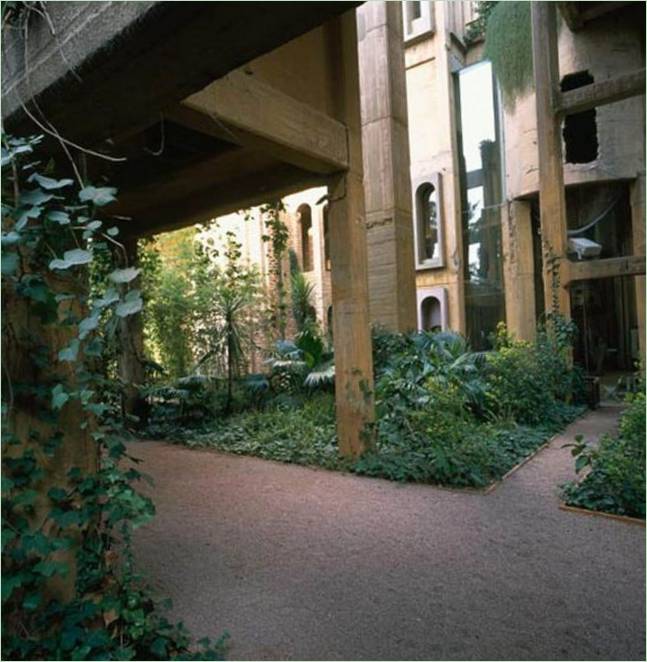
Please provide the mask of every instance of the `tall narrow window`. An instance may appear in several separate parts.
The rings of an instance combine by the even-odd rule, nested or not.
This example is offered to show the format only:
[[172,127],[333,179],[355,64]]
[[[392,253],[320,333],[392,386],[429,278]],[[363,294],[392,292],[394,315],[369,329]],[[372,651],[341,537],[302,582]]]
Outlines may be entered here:
[[[598,143],[596,119],[596,108],[565,116],[564,120],[563,135],[565,146],[565,162],[570,163],[588,163],[596,160],[598,155]],[[593,76],[587,71],[582,71],[564,76],[560,85],[562,91],[568,91],[592,84],[594,80]]]
[[432,173],[426,177],[423,177],[413,182],[412,188],[414,193],[413,207],[416,268],[421,269],[439,268],[444,266],[442,246],[442,233],[443,229],[442,218],[441,177],[439,173]]
[[503,200],[503,181],[501,163],[501,138],[496,89],[490,62],[484,61],[459,71],[458,77],[459,122],[458,139],[460,148],[461,188],[465,290],[465,307],[467,334],[473,349],[486,349],[489,345],[489,337],[496,330],[497,322],[505,320],[502,243],[501,236],[501,204]]
[[437,194],[435,188],[432,184],[426,184],[419,188],[419,197],[420,213],[418,218],[419,222],[419,229],[421,257],[422,260],[431,260],[436,256],[438,240],[438,213]]
[[433,32],[433,2],[423,1],[405,1],[403,9],[404,35],[406,41]]
[[298,209],[300,229],[301,247],[301,264],[304,272],[308,272],[313,270],[313,234],[311,209],[309,205],[303,204]]
[[323,208],[323,222],[324,244],[324,258],[325,270],[330,271],[331,269],[330,246],[329,223],[328,205],[326,204]]

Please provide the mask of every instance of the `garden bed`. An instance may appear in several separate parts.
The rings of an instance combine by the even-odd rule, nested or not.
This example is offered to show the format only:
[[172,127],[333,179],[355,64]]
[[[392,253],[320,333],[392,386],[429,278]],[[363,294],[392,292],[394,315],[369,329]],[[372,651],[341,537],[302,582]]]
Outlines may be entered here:
[[598,512],[624,518],[645,520],[645,396],[643,384],[641,393],[628,395],[628,405],[621,418],[619,434],[614,436],[604,435],[597,446],[590,447],[579,437],[573,447],[576,472],[584,475],[579,481],[571,481],[562,486],[562,495],[565,506],[580,511]]
[[446,332],[401,334],[376,332],[373,339],[376,421],[366,435],[374,440],[370,448],[358,459],[341,458],[337,445],[334,398],[329,380],[311,380],[312,372],[304,380],[309,353],[298,345],[316,346],[311,331],[299,335],[298,344],[278,343],[283,351],[268,377],[254,381],[255,386],[246,403],[242,396],[238,413],[213,415],[200,421],[199,428],[186,426],[188,406],[200,401],[206,413],[210,397],[204,380],[183,381],[178,393],[185,393],[185,406],[176,420],[173,407],[157,407],[157,422],[152,418],[147,433],[158,438],[175,439],[191,447],[206,447],[228,452],[394,480],[482,490],[497,482],[541,447],[586,409],[577,404],[578,374],[566,360],[570,327],[555,319],[554,334],[539,328],[535,343],[514,341],[501,325],[490,352],[472,352],[462,336]]
[[244,412],[213,423],[207,432],[184,432],[178,442],[193,448],[210,448],[225,452],[302,465],[318,467],[399,481],[419,482],[449,487],[481,489],[494,484],[541,448],[559,430],[583,411],[581,407],[568,408],[560,424],[534,427],[507,422],[462,426],[459,431],[468,435],[462,440],[453,436],[446,441],[438,437],[409,448],[410,439],[405,439],[401,445],[393,445],[383,436],[378,422],[375,448],[358,460],[350,460],[339,456],[335,428],[335,415],[333,395],[320,394],[297,404],[279,406],[261,411]]

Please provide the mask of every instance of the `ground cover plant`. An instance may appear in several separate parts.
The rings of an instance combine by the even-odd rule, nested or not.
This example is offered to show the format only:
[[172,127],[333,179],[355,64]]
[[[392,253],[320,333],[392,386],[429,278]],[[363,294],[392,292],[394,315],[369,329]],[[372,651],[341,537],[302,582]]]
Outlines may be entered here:
[[614,514],[645,519],[645,447],[646,427],[645,404],[645,386],[643,381],[639,392],[627,395],[627,407],[621,418],[618,435],[604,435],[597,446],[588,446],[580,436],[572,448],[576,471],[584,475],[581,480],[567,482],[562,489],[562,495],[567,505]]
[[555,318],[549,331],[540,328],[534,343],[514,341],[501,326],[495,340],[495,349],[489,352],[471,352],[464,338],[455,333],[429,332],[394,334],[379,331],[374,334],[375,393],[377,414],[373,446],[358,460],[339,457],[335,431],[334,400],[330,384],[303,384],[303,361],[297,356],[277,362],[280,370],[294,370],[299,379],[274,382],[270,373],[263,399],[233,415],[203,421],[199,429],[176,428],[167,436],[193,447],[206,447],[286,462],[324,467],[391,479],[464,487],[483,487],[497,480],[583,411],[584,407],[576,402],[578,393],[577,371],[568,366],[567,352],[572,326]]

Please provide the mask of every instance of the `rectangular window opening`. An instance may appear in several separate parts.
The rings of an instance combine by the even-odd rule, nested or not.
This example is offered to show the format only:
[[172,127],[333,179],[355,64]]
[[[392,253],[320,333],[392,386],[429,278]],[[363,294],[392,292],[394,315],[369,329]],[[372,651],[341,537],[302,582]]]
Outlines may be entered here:
[[[565,116],[562,133],[565,146],[565,162],[574,164],[581,163],[589,163],[598,159],[598,144],[596,114],[596,108]],[[562,92],[577,89],[593,83],[595,78],[587,71],[581,71],[564,76],[561,81],[560,86]]]

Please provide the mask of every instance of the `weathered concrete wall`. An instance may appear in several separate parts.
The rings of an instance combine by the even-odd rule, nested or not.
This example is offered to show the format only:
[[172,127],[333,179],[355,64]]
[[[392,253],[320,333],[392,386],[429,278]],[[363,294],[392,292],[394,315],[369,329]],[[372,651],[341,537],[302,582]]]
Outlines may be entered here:
[[442,287],[446,288],[450,328],[461,331],[465,329],[464,315],[462,261],[462,243],[459,196],[458,168],[452,71],[456,66],[464,64],[460,55],[452,44],[452,38],[448,27],[450,20],[446,3],[432,3],[435,14],[435,31],[407,45],[406,54],[409,136],[411,160],[411,181],[420,181],[434,173],[440,173],[442,177],[442,203],[444,268],[418,270],[416,274],[416,288]]
[[[595,82],[600,82],[644,67],[644,55],[641,51],[641,29],[628,14],[621,12],[606,15],[601,19],[589,23],[574,33],[563,23],[559,35],[560,76],[586,70],[593,76]],[[632,98],[595,109],[599,148],[597,161],[583,164],[565,164],[564,172],[565,185],[570,185],[617,179],[635,178],[644,168],[643,138],[644,130],[643,104],[640,98]],[[538,173],[535,95],[531,92],[518,99],[513,109],[506,109],[504,115],[505,147],[507,167],[506,178],[507,198],[512,199],[538,192]]]
[[359,51],[364,180],[368,248],[369,288],[371,322],[395,331],[406,332],[416,328],[416,317],[413,232],[411,209],[411,185],[409,175],[409,146],[407,128],[407,96],[404,61],[403,30],[401,4],[392,2],[370,2],[357,9]]

